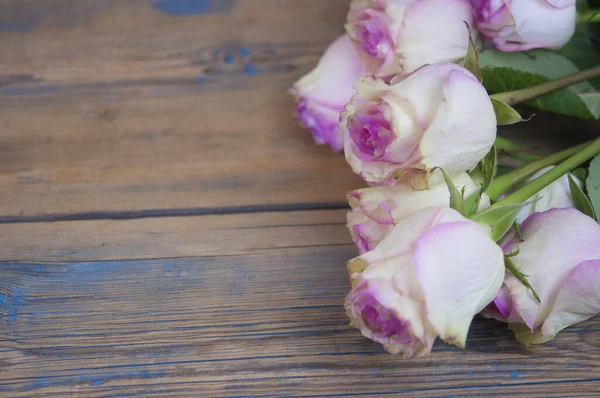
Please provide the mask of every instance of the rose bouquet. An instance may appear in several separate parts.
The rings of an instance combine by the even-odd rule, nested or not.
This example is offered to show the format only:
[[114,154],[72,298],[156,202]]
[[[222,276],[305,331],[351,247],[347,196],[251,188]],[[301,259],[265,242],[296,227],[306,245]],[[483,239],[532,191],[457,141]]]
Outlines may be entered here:
[[348,165],[369,185],[349,193],[348,229],[360,255],[347,263],[352,288],[344,302],[348,317],[364,336],[382,344],[390,352],[408,357],[428,354],[437,338],[464,348],[472,318],[478,314],[506,322],[523,344],[538,344],[552,339],[560,330],[600,313],[600,224],[600,138],[543,158],[529,158],[519,167],[498,172],[499,153],[510,154],[515,144],[497,135],[498,126],[526,122],[513,106],[520,104],[546,111],[588,119],[600,118],[600,65],[600,52],[593,23],[600,20],[595,10],[571,0],[352,0],[347,19],[345,35],[332,42],[315,69],[291,87],[296,99],[295,117],[312,133],[317,144],[329,144],[335,152],[343,149]]

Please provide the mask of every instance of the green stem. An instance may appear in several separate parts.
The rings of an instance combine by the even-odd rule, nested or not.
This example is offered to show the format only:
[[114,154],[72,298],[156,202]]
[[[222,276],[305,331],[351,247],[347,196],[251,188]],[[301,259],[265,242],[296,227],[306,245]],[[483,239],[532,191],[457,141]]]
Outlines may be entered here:
[[600,66],[596,66],[596,67],[569,75],[544,83],[518,90],[495,94],[490,96],[492,98],[503,102],[509,105],[513,105],[525,102],[543,95],[548,94],[560,89],[600,76]]
[[577,13],[576,22],[577,24],[590,23],[600,22],[600,10],[588,10],[584,12]]
[[518,268],[510,258],[509,256],[505,256],[505,266],[522,284],[530,290],[534,298],[539,305],[541,302],[539,296],[527,279],[527,278]]
[[538,192],[578,166],[600,153],[600,138],[598,138],[582,150],[556,166],[538,178],[491,206],[490,209],[506,205],[521,203],[526,201]]
[[544,168],[558,163],[574,155],[585,148],[590,145],[591,141],[582,144],[532,162],[522,167],[513,170],[505,174],[494,179],[488,188],[485,193],[494,201],[513,187],[522,182]]

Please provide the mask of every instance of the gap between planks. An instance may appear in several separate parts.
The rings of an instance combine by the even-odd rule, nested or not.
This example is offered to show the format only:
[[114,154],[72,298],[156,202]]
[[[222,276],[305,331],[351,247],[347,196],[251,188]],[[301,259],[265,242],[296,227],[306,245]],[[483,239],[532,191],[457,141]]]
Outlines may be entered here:
[[3,238],[0,242],[0,261],[31,261],[42,262],[65,261],[92,261],[237,255],[252,255],[265,250],[298,247],[348,245],[352,244],[346,225],[347,209],[315,210],[292,210],[287,211],[222,214],[215,215],[144,218],[120,220],[107,219],[85,220],[76,220],[68,222],[35,222],[0,224],[0,234]]
[[0,224],[27,223],[54,222],[96,220],[128,220],[148,218],[161,218],[194,216],[217,215],[247,214],[269,212],[293,212],[315,210],[328,210],[349,209],[347,202],[333,202],[331,203],[309,203],[275,204],[237,206],[206,208],[157,209],[151,209],[135,211],[117,211],[70,213],[65,213],[49,214],[26,216],[0,216]]

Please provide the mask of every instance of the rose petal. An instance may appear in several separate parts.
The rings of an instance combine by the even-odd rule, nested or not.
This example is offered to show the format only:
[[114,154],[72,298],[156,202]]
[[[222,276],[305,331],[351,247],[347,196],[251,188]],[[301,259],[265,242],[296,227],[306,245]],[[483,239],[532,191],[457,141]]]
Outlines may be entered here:
[[397,52],[402,55],[402,62],[404,70],[409,73],[425,64],[437,62],[453,62],[465,56],[467,52],[469,43],[469,31],[466,25],[473,26],[473,14],[469,0],[422,0],[413,2],[407,9],[404,15],[403,26],[398,36]]
[[308,98],[318,105],[341,111],[355,92],[353,84],[358,77],[366,74],[366,70],[355,49],[353,44],[347,35],[343,35],[334,41],[323,54],[316,68],[295,83],[292,90],[298,97]]
[[556,8],[557,8],[561,9],[570,7],[575,5],[576,4],[576,0],[545,0],[547,3]]
[[361,258],[369,262],[388,257],[396,256],[407,252],[422,233],[428,229],[433,225],[450,222],[461,221],[465,220],[459,213],[449,208],[442,207],[422,209],[399,220],[390,234],[378,245],[376,249],[361,256]]
[[[597,260],[587,261],[580,264],[572,270],[559,287],[557,296],[549,316],[545,321],[542,328],[542,335],[547,339],[551,339],[561,330],[571,325],[587,320],[600,312],[600,255]],[[598,241],[596,245],[600,245],[600,241]]]
[[448,342],[464,347],[469,327],[474,316],[492,301],[501,287],[504,274],[504,266],[502,250],[489,238],[482,227],[472,222],[464,221],[438,225],[424,233],[418,240],[413,256],[417,278],[422,287],[426,308],[427,318],[441,338]]
[[530,283],[539,295],[542,304],[538,304],[526,287],[513,276],[506,277],[505,284],[509,290],[516,310],[529,328],[534,331],[544,323],[545,319],[549,316],[559,291],[561,283],[574,267],[583,262],[600,258],[600,225],[594,220],[571,208],[554,209],[541,213],[534,213],[521,226],[524,242],[514,241],[506,247],[505,252],[511,252],[519,248],[518,256],[513,257],[513,261],[528,278]]
[[489,96],[481,84],[471,75],[467,71],[452,70],[444,87],[445,99],[440,105],[435,119],[425,132],[420,145],[420,151],[423,157],[423,163],[429,168],[440,167],[450,174],[472,169],[489,151],[496,139],[496,117]]

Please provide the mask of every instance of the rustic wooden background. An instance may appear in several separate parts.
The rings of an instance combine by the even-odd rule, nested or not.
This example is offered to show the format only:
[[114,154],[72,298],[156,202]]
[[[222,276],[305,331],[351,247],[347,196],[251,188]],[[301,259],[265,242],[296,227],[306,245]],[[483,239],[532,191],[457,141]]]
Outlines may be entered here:
[[[600,318],[567,329],[553,342],[527,350],[518,345],[502,323],[476,319],[466,350],[439,343],[430,357],[408,361],[389,355],[348,326],[342,303],[349,288],[344,263],[356,253],[345,230],[345,191],[363,186],[341,157],[314,145],[309,135],[292,121],[293,100],[286,91],[296,78],[310,70],[328,43],[342,32],[348,0],[1,0],[0,5],[0,369],[0,397],[63,396],[96,397],[162,396],[327,397],[392,395],[419,396],[511,395],[546,396],[596,396],[600,394]],[[511,132],[518,137],[528,137],[544,151],[550,151],[549,134],[574,143],[599,125],[587,123],[576,129],[570,119],[545,116]]]

